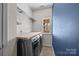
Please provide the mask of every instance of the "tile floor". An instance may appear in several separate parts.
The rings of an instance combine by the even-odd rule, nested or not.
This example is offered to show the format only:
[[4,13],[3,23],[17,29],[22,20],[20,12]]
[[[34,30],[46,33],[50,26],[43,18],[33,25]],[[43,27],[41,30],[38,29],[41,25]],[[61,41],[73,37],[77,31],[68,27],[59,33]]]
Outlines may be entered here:
[[47,47],[45,45],[42,49],[40,56],[55,56],[54,51],[52,47]]

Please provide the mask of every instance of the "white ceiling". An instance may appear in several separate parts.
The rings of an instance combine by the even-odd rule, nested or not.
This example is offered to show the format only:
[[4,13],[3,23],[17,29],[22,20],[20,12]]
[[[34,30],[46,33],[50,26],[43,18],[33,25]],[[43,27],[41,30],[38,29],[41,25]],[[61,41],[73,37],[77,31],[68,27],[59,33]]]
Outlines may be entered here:
[[52,7],[53,3],[27,3],[27,4],[32,10],[36,10],[41,9]]

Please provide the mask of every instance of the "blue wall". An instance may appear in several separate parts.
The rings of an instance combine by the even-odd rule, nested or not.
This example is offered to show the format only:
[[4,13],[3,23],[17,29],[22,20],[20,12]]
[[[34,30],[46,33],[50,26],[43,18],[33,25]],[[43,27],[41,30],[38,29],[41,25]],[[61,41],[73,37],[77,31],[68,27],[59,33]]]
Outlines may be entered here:
[[79,4],[69,3],[70,4],[66,3],[62,3],[64,4],[59,3],[58,4],[54,4],[53,13],[53,45],[55,52],[56,55],[79,55]]

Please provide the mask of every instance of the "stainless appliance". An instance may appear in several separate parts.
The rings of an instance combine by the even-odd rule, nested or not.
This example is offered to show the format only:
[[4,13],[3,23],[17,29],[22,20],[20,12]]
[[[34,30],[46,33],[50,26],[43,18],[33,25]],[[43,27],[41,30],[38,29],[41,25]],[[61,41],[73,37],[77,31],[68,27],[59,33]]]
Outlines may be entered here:
[[41,51],[41,46],[42,48],[40,41],[41,41],[40,38],[41,37],[38,33],[38,35],[36,35],[29,39],[18,39],[17,44],[17,55],[20,56],[39,56]]
[[26,41],[26,40],[19,39],[17,42],[17,56],[26,56],[27,54],[27,47],[25,46],[27,46]]
[[40,37],[41,36],[37,35],[33,38],[32,39],[32,51],[34,56],[38,56],[40,53]]
[[42,46],[42,34],[39,34],[40,38],[40,52],[41,54]]

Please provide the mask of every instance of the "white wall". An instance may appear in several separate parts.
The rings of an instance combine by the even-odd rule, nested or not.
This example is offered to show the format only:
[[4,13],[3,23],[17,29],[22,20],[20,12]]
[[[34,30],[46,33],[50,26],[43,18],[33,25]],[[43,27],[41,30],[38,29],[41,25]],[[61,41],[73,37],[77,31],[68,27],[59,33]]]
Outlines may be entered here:
[[[25,15],[18,12],[17,12],[17,21],[21,23],[20,25],[17,25],[17,34],[20,34],[20,31],[22,31],[22,33],[27,33],[32,31],[32,20],[29,19],[29,17],[32,17],[32,11],[30,8],[27,4],[24,4],[22,3],[22,4],[19,3],[19,4],[16,5],[25,12],[28,16]],[[30,16],[28,17],[28,16]]]
[[7,13],[8,11],[7,15],[7,19],[8,23],[7,22],[8,28],[7,27],[8,30],[8,41],[9,41],[16,37],[16,15],[17,17],[16,12],[16,4],[6,4],[8,5],[7,9],[8,7]]
[[23,10],[27,15],[32,17],[32,12],[31,8],[26,4],[28,3],[17,3],[17,6]]
[[32,31],[32,21],[26,16],[22,14],[18,13],[17,14],[17,22],[20,22],[22,24],[18,25],[17,26],[17,34],[20,34],[20,31],[22,31],[22,33],[27,33]]
[[[32,25],[33,31],[37,32],[41,32],[43,27],[42,26],[42,20],[46,17],[50,17],[50,21],[52,25],[52,8],[53,7],[45,9],[36,10],[38,11],[33,11],[33,16],[36,21],[34,22],[33,23],[33,27]],[[43,46],[52,46],[52,39],[51,30],[50,31],[50,33],[43,33],[43,41],[42,39],[43,43]],[[52,30],[52,26],[51,26],[50,30],[51,28]]]
[[17,55],[17,51],[16,38],[16,4],[4,4],[4,12],[3,16],[4,14],[3,20],[4,24],[3,22],[4,26],[3,27],[3,32],[4,36],[3,41],[4,45],[3,50],[3,55],[7,55],[5,56],[9,55],[7,56],[13,55]]
[[51,46],[52,48],[52,35],[50,34],[43,34],[43,41],[42,39],[43,43],[43,46]]
[[33,31],[42,31],[42,20],[46,17],[51,17],[52,19],[52,8],[48,8],[46,9],[42,9],[35,11],[33,11],[33,16],[36,21],[34,22],[33,23]]

